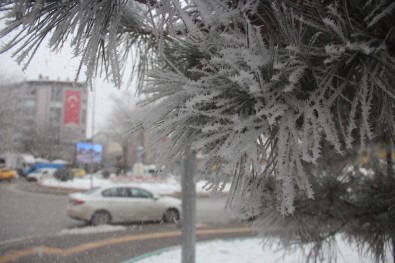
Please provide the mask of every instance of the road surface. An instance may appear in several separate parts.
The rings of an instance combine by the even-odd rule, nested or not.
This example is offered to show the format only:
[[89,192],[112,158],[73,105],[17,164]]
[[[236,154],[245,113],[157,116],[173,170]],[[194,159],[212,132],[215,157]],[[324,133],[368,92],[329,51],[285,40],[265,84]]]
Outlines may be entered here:
[[[63,195],[53,195],[27,192],[19,190],[21,185],[26,182],[0,183],[0,263],[16,262],[120,262],[162,248],[180,245],[180,227],[173,224],[148,223],[117,226],[121,230],[102,233],[97,232],[81,234],[84,230],[94,228],[82,222],[68,218],[65,212],[67,196]],[[249,236],[254,235],[246,222],[237,222],[226,215],[224,208],[225,198],[214,199],[200,198],[197,201],[197,240],[208,240],[218,238],[233,238],[243,236]],[[76,230],[77,234],[69,234]]]

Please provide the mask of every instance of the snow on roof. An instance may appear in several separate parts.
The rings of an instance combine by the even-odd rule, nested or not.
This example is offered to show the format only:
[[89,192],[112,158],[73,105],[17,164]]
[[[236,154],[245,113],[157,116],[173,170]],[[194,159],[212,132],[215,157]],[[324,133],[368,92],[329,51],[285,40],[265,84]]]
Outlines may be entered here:
[[52,163],[61,164],[67,164],[68,162],[64,160],[58,159],[53,161],[52,162]]
[[21,156],[23,157],[24,161],[24,162],[29,163],[34,163],[35,161],[35,159],[33,155],[27,154],[22,154]]
[[49,163],[50,161],[46,159],[42,158],[35,158],[35,162],[38,163]]

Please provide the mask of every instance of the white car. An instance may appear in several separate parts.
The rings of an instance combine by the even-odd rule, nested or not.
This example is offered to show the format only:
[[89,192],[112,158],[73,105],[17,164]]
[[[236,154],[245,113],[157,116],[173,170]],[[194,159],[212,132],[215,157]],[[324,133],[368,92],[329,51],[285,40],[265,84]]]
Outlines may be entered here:
[[30,181],[38,181],[47,178],[53,178],[54,174],[57,170],[56,168],[40,168],[32,172],[27,175],[27,180]]
[[112,223],[151,221],[156,221],[173,222],[178,223],[181,217],[181,200],[173,197],[162,196],[142,188],[137,185],[126,184],[97,188],[81,193],[73,193],[69,195],[69,199],[67,207],[67,214],[72,218],[86,221],[96,225]]

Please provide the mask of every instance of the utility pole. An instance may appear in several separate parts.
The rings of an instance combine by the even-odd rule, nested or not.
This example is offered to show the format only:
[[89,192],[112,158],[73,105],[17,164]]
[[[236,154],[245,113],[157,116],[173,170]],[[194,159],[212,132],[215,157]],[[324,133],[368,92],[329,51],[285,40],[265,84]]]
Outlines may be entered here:
[[186,155],[185,159],[183,161],[183,168],[181,180],[182,194],[182,263],[195,263],[195,254],[196,232],[196,187],[193,179],[196,169],[196,157],[195,153],[189,150]]
[[[93,149],[95,126],[95,94],[96,84],[96,80],[95,78],[94,86],[92,89],[92,121],[91,125],[92,131],[92,136],[91,145],[92,149]],[[88,163],[88,168],[90,176],[90,189],[94,188],[93,187],[93,157],[92,155],[89,165]]]
[[[391,178],[391,180],[395,180],[395,176],[393,166],[393,155],[392,157],[393,150],[393,146],[394,142],[393,141],[393,137],[389,134],[388,134],[386,139],[387,139],[386,159],[387,167],[387,177]],[[393,230],[391,234],[392,248],[393,262],[395,263],[395,234]],[[388,213],[389,215],[390,221],[393,221],[395,218],[395,211],[390,209],[389,209]]]

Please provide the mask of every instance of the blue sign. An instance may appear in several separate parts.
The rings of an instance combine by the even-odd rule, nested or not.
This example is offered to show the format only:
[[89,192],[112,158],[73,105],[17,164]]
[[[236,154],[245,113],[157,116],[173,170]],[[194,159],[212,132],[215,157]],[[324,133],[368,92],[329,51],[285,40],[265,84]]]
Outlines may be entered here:
[[102,159],[102,145],[100,144],[95,144],[83,142],[79,142],[78,144],[77,142],[77,161],[83,163],[101,163]]

